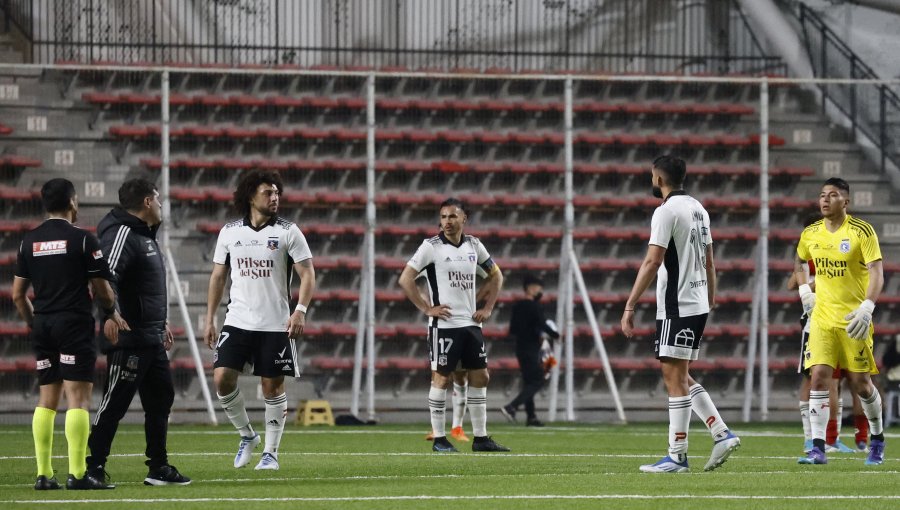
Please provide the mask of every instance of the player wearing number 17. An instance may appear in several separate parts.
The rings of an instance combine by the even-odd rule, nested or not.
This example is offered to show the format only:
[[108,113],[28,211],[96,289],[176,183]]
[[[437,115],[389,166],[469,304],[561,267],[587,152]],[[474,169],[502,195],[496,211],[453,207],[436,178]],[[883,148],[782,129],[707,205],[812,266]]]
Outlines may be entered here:
[[[474,236],[464,235],[463,229],[468,217],[463,203],[451,197],[440,205],[440,235],[424,240],[400,275],[399,283],[408,299],[429,317],[428,339],[432,373],[432,380],[428,401],[434,438],[433,451],[454,453],[457,449],[446,439],[445,424],[446,397],[452,374],[459,366],[468,371],[467,406],[470,412],[474,436],[472,447],[475,452],[510,451],[492,440],[486,433],[486,390],[489,379],[484,341],[480,324],[490,317],[502,286],[502,273],[480,241]],[[475,279],[480,269],[486,276],[484,287],[477,293],[485,299],[483,307],[476,310],[476,296]],[[418,292],[415,281],[419,273],[424,273],[428,283],[430,302]]]
[[825,436],[829,413],[829,386],[835,366],[840,366],[850,383],[852,391],[858,395],[870,428],[871,440],[866,465],[879,465],[883,463],[884,443],[881,396],[871,381],[870,374],[878,372],[873,354],[873,338],[872,315],[883,286],[883,263],[878,238],[871,225],[848,214],[849,186],[842,178],[832,178],[825,181],[819,196],[819,206],[823,219],[808,226],[802,233],[798,244],[795,274],[805,282],[804,267],[809,260],[813,260],[816,268],[816,289],[814,294],[808,284],[800,285],[799,292],[804,312],[811,316],[811,327],[805,359],[805,368],[811,370],[811,388],[809,402],[809,416],[813,445],[807,456],[798,461],[802,464],[826,464]]

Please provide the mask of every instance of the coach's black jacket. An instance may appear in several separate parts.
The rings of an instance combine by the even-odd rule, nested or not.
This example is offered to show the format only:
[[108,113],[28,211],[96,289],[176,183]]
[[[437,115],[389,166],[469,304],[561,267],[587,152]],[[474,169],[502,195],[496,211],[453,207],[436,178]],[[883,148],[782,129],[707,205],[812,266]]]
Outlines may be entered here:
[[150,227],[143,221],[120,207],[115,207],[99,222],[98,231],[103,253],[107,258],[114,279],[111,283],[116,293],[120,312],[132,331],[120,331],[118,344],[114,346],[104,339],[101,347],[103,352],[118,349],[157,345],[164,340],[167,310],[166,268],[156,238],[158,226]]

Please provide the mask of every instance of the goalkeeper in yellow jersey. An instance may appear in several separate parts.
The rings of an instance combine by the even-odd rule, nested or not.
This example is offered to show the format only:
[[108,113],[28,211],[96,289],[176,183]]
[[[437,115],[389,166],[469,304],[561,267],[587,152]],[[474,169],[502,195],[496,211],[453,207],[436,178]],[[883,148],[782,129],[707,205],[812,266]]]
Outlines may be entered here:
[[800,285],[799,292],[804,310],[812,319],[807,351],[803,354],[805,367],[811,371],[810,412],[809,416],[814,446],[805,457],[798,459],[801,464],[827,464],[825,452],[826,427],[829,416],[829,386],[834,368],[839,365],[845,372],[853,392],[859,395],[870,429],[870,449],[865,465],[879,465],[883,464],[884,442],[881,398],[869,375],[878,372],[873,354],[872,314],[884,283],[882,257],[877,236],[871,225],[848,214],[849,186],[842,178],[830,178],[824,182],[819,198],[819,207],[823,218],[804,229],[798,245],[795,272],[805,282],[804,265],[811,259],[816,266],[816,292],[812,292],[808,284]]

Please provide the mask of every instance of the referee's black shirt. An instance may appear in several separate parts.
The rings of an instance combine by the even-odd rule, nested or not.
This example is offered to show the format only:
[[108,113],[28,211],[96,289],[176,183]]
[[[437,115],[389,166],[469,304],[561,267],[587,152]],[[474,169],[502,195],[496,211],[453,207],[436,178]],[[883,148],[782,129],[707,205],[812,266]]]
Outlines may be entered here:
[[103,278],[108,280],[112,278],[107,262],[102,253],[99,242],[91,233],[74,226],[64,219],[51,218],[25,234],[19,250],[15,276],[30,280],[34,290],[34,314],[46,314],[69,311],[92,314],[92,301],[88,288],[88,281],[93,278]]

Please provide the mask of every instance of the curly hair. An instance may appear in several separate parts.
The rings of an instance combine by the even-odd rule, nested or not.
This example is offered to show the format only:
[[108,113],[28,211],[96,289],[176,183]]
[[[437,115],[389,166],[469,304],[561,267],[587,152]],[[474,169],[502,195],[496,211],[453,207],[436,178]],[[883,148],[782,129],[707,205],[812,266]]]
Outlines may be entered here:
[[233,195],[233,203],[238,212],[245,216],[250,214],[250,203],[260,184],[269,184],[275,186],[280,194],[284,189],[281,177],[277,172],[256,170],[245,174],[241,179]]

